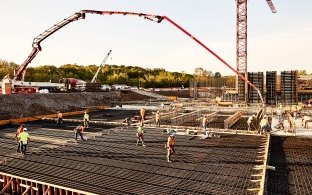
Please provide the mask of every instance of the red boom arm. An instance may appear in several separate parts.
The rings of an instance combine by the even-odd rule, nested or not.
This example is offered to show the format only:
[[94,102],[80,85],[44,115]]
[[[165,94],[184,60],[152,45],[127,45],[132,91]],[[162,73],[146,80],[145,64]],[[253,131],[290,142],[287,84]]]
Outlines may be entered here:
[[275,13],[277,12],[274,6],[272,1],[271,0],[267,0],[267,2],[272,12]]
[[14,80],[24,80],[24,78],[26,71],[27,66],[28,66],[38,53],[41,49],[40,43],[54,33],[63,27],[72,22],[76,21],[80,19],[85,19],[85,15],[86,13],[103,15],[111,15],[115,14],[122,15],[134,15],[142,17],[146,19],[160,23],[161,22],[163,18],[160,16],[148,14],[141,13],[127,12],[107,11],[87,10],[86,10],[81,10],[80,12],[76,13],[56,24],[51,27],[47,30],[42,33],[33,40],[33,44],[32,45],[33,49],[27,58],[23,63],[23,64],[18,67],[14,74]]
[[25,71],[27,66],[34,58],[41,49],[40,43],[45,39],[58,30],[68,24],[74,21],[85,18],[85,14],[87,13],[103,15],[111,15],[115,14],[124,15],[133,15],[143,17],[146,19],[159,23],[164,19],[168,21],[183,32],[194,40],[208,51],[229,68],[237,75],[255,90],[257,91],[261,99],[262,103],[264,103],[260,90],[231,66],[219,56],[200,41],[180,26],[168,17],[166,16],[154,15],[141,13],[127,12],[108,11],[86,10],[81,10],[81,11],[65,19],[44,32],[35,38],[32,45],[33,49],[28,57],[22,65],[18,68],[14,77],[15,80],[23,80]]

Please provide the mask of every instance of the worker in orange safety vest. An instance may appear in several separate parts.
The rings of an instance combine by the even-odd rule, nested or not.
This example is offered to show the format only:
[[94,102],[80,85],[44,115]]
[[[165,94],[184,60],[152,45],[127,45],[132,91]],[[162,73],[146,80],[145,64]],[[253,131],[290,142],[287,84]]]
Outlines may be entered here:
[[167,152],[167,162],[172,162],[171,159],[172,154],[175,152],[174,147],[174,140],[176,133],[175,131],[171,131],[170,135],[169,136],[166,144]]

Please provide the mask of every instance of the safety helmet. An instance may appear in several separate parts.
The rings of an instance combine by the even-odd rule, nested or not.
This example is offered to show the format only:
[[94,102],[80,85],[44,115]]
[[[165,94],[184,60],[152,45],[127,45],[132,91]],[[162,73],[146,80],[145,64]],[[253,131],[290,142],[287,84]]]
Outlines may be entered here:
[[252,117],[256,117],[253,113]]
[[27,131],[27,128],[23,128],[23,131]]
[[264,115],[263,118],[266,118],[267,116],[268,115]]

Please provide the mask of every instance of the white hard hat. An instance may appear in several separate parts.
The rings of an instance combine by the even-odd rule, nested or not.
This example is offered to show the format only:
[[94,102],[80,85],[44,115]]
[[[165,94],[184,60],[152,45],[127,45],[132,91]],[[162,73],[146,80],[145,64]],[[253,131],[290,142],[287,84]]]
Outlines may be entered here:
[[262,116],[265,118],[268,116],[266,115]]
[[27,131],[27,128],[23,128],[23,131]]
[[253,113],[252,117],[256,117]]

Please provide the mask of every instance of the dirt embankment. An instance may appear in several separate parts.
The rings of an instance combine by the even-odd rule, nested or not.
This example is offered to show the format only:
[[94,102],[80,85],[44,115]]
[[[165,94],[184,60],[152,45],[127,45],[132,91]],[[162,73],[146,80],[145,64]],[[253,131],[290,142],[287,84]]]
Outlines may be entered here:
[[39,94],[20,94],[4,95],[0,95],[0,120],[10,119],[15,118],[20,118],[39,115],[56,113],[59,109],[62,112],[67,112],[80,110],[84,107],[97,106],[114,106],[121,103],[125,101],[134,100],[145,100],[151,98],[129,91],[125,92],[92,92],[70,93],[61,93]]

